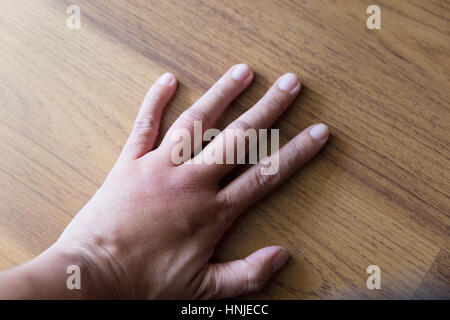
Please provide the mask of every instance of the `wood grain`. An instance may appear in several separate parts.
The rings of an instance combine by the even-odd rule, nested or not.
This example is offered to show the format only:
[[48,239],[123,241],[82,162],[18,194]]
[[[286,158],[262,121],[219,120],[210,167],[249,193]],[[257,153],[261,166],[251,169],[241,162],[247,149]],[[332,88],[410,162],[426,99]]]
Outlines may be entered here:
[[[232,228],[218,248],[217,259],[226,260],[244,256],[265,245],[278,244],[286,246],[293,256],[262,292],[250,298],[312,299],[361,298],[449,298],[449,195],[450,5],[448,1],[377,1],[382,13],[382,30],[369,30],[366,26],[368,1],[267,0],[249,1],[175,1],[64,0],[26,1],[3,0],[0,9],[0,146],[0,268],[6,268],[23,262],[47,248],[100,185],[119,154],[147,88],[166,70],[175,73],[180,82],[179,90],[165,113],[161,133],[231,65],[241,62],[249,63],[256,72],[255,82],[226,112],[218,125],[219,129],[253,105],[279,75],[288,71],[297,73],[305,87],[302,94],[277,123],[283,143],[310,124],[323,121],[330,126],[332,137],[327,147],[311,162],[273,193],[248,210]],[[382,270],[382,289],[368,291],[366,267],[377,264]],[[72,4],[81,6],[81,30],[68,30],[66,8]]]

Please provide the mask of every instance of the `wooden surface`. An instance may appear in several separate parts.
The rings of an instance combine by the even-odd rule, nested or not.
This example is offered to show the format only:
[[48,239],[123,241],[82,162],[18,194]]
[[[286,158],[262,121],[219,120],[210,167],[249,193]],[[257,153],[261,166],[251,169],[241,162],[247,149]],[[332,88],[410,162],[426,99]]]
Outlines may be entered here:
[[[100,185],[119,154],[147,88],[166,70],[173,72],[180,81],[178,93],[165,113],[163,131],[231,65],[244,61],[255,69],[255,83],[227,110],[219,125],[219,129],[250,107],[280,74],[291,71],[297,73],[304,85],[303,93],[277,123],[283,143],[310,124],[322,121],[330,126],[332,137],[328,145],[316,158],[273,193],[249,210],[233,227],[218,249],[217,259],[226,260],[242,257],[263,246],[277,244],[286,246],[293,255],[288,263],[256,298],[310,299],[361,298],[450,298],[449,195],[450,3],[444,0],[378,1],[269,1],[179,1],[59,0],[25,1],[2,0],[0,7],[0,268],[7,268],[26,261],[48,247]],[[368,4],[378,4],[381,9],[381,30],[369,30],[366,26]],[[81,7],[81,30],[68,30],[66,9],[71,3]],[[374,264],[381,268],[381,290],[368,290],[366,267]]]

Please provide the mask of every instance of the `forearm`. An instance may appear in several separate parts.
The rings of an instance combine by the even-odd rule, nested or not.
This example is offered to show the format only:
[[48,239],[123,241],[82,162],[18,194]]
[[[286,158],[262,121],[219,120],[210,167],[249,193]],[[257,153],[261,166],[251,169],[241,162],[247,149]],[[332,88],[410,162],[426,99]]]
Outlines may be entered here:
[[87,258],[77,251],[72,251],[56,250],[51,248],[27,263],[6,271],[0,272],[0,299],[87,299],[104,298],[104,292],[99,284],[98,277],[93,270]]

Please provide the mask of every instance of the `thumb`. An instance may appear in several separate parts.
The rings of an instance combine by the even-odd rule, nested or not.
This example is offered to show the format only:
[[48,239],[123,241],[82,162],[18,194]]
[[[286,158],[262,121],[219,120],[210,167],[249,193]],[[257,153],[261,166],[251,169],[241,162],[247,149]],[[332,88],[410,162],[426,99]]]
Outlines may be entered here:
[[279,246],[270,246],[258,250],[244,259],[224,263],[210,264],[206,272],[200,291],[203,298],[211,298],[218,299],[237,296],[258,291],[262,289],[271,276],[283,266],[289,257],[287,250]]

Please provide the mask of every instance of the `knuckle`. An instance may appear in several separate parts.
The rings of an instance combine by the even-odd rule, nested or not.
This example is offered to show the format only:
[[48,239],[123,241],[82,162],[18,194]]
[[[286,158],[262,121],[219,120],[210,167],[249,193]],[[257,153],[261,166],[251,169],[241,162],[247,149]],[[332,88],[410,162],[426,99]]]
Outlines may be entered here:
[[257,131],[253,132],[252,133],[253,128],[250,124],[243,120],[239,120],[236,120],[231,124],[229,126],[224,132],[224,135],[225,139],[231,139],[230,142],[231,142],[233,146],[235,142],[243,141],[247,141],[250,136],[253,136],[251,135]]
[[245,289],[246,293],[250,293],[255,292],[261,290],[264,286],[265,283],[264,278],[264,273],[262,269],[260,268],[250,267],[247,273],[247,278],[246,285]]
[[136,131],[141,132],[147,132],[156,127],[157,126],[157,122],[155,118],[151,115],[145,115],[147,116],[143,116],[139,117],[136,119],[134,127]]
[[215,206],[217,210],[217,212],[223,212],[229,210],[232,206],[234,202],[235,204],[234,193],[232,196],[230,193],[224,192],[220,192],[216,195],[215,200]]
[[252,128],[252,126],[248,123],[246,121],[237,119],[229,126],[228,130],[233,130],[241,132],[244,132]]
[[221,84],[219,84],[214,88],[213,93],[214,99],[218,100],[219,101],[226,101],[229,99],[232,90],[228,86]]
[[269,94],[266,98],[261,100],[262,109],[267,110],[273,110],[284,109],[284,102],[283,98],[276,94]]
[[205,268],[202,273],[203,273],[202,280],[193,296],[194,299],[209,299],[217,297],[219,295],[218,276],[217,272],[214,272],[212,265],[208,264]]
[[128,141],[128,144],[133,145],[142,145],[146,143],[147,139],[151,137],[154,134],[158,127],[158,121],[149,115],[144,117],[138,117],[135,122],[132,132]]
[[181,118],[183,122],[190,126],[196,121],[207,121],[208,118],[206,113],[200,108],[190,108],[182,113]]
[[163,95],[159,94],[157,94],[151,90],[146,94],[146,95],[144,99],[144,104],[148,105],[149,106],[157,106],[161,105],[164,99],[163,100]]
[[309,149],[310,149],[306,141],[297,139],[296,141],[295,139],[292,141],[293,145],[294,150],[295,148],[296,153],[303,156],[308,154]]
[[219,295],[219,288],[220,284],[222,281],[218,272],[213,272],[203,283],[203,292],[207,295],[211,297],[214,297]]
[[272,187],[276,185],[280,182],[280,176],[279,171],[275,173],[270,175],[266,175],[262,174],[262,165],[259,163],[255,168],[254,172],[254,176],[255,176],[253,180],[257,183],[258,186],[264,190],[270,189]]

